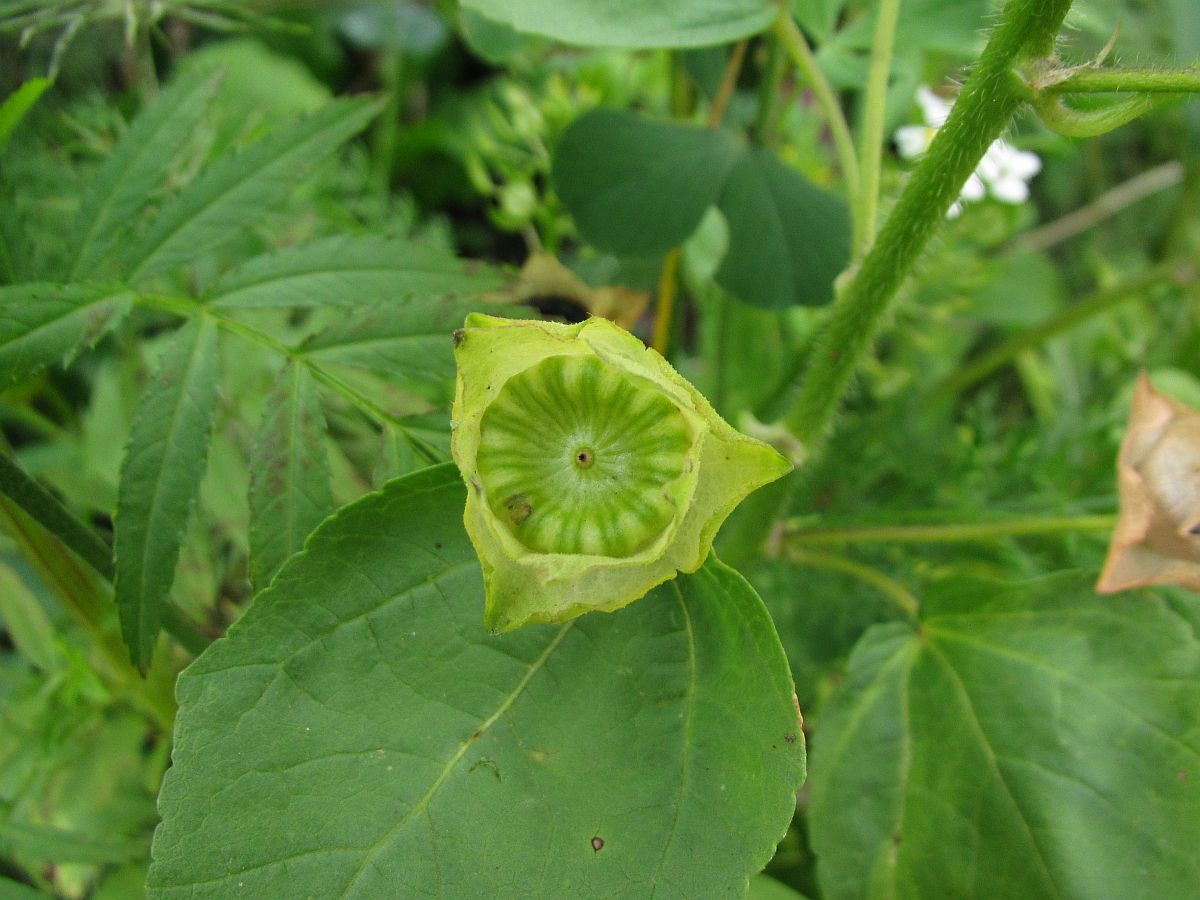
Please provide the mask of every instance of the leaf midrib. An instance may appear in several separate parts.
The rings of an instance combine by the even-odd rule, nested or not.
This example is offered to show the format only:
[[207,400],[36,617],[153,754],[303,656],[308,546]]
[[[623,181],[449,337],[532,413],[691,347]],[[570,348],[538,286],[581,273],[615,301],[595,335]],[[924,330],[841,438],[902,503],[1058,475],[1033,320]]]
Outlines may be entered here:
[[426,809],[429,803],[467,752],[512,706],[523,692],[532,678],[544,665],[577,621],[577,618],[564,624],[538,657],[530,664],[526,672],[489,718],[480,724],[469,739],[461,741],[457,749],[427,791],[395,825],[376,840],[359,863],[341,895],[341,900],[348,898],[359,880],[368,869],[373,860],[416,815]]
[[1042,872],[1055,895],[1061,898],[1066,896],[1056,881],[1043,849],[1036,837],[1029,822],[1003,772],[964,682],[950,660],[929,640],[924,648],[930,658],[934,659],[947,676],[966,716],[966,720],[975,734],[985,758],[1008,798],[1017,820],[1021,824],[1030,846]]

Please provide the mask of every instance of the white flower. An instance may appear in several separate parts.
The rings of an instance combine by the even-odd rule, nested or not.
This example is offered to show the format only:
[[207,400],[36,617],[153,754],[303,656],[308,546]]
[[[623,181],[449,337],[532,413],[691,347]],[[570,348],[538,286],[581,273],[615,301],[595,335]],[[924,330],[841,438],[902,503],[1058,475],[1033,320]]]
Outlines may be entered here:
[[953,104],[943,98],[927,87],[921,85],[917,92],[917,102],[921,107],[926,125],[936,129],[945,124]]
[[977,174],[986,182],[992,196],[1006,203],[1017,204],[1025,202],[1029,196],[1028,182],[1041,170],[1042,162],[1036,154],[1018,149],[1002,140],[997,140],[990,147],[977,169]]
[[898,129],[894,137],[899,155],[906,160],[912,159],[921,155],[928,149],[936,130],[924,125],[906,125]]
[[[964,185],[959,198],[948,211],[948,216],[954,218],[961,214],[964,204],[981,200],[988,196],[1005,203],[1018,204],[1025,202],[1029,196],[1028,182],[1041,170],[1041,160],[1036,154],[1018,149],[999,138],[988,149],[976,170]],[[902,159],[912,159],[926,152],[937,131],[948,118],[952,104],[924,85],[917,90],[917,103],[921,107],[924,125],[903,125],[894,135],[898,153]]]

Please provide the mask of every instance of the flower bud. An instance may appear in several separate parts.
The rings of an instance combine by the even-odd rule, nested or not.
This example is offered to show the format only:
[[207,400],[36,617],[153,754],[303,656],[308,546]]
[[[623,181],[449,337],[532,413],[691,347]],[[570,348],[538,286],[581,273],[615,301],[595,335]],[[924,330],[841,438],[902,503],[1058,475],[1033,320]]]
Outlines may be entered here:
[[486,591],[485,623],[491,631],[507,631],[526,624],[564,621],[591,610],[613,611],[630,603],[679,571],[694,572],[704,562],[720,524],[749,492],[790,472],[791,464],[770,446],[736,432],[661,356],[612,323],[596,317],[575,325],[509,320],[473,313],[456,337],[457,383],[453,414],[452,453],[468,486],[464,525],[481,561]]
[[1150,584],[1175,584],[1200,591],[1200,413],[1156,391],[1144,372],[1140,375],[1118,461],[1119,516],[1097,590],[1104,594]]

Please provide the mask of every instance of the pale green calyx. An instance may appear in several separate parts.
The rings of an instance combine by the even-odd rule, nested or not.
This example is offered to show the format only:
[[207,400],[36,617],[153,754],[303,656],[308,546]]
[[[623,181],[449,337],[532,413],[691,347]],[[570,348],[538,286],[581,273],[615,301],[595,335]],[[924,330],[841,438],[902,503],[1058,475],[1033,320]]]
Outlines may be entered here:
[[792,465],[770,446],[737,432],[658,354],[608,320],[595,318],[573,326],[472,314],[456,337],[457,383],[453,414],[452,453],[469,488],[464,523],[481,562],[486,590],[485,624],[492,631],[507,631],[530,623],[563,621],[591,610],[612,611],[628,604],[680,571],[693,572],[703,563],[719,525],[749,492],[787,473]]

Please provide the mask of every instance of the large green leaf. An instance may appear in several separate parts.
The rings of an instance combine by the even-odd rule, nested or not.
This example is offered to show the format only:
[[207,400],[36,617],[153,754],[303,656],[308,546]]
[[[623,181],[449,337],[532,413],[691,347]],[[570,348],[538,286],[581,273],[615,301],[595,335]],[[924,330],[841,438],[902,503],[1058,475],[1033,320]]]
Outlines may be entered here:
[[132,296],[129,291],[107,285],[57,285],[41,283],[25,283],[0,288],[0,388],[11,385],[57,362],[69,362],[79,351],[92,344],[125,315],[131,307]]
[[167,203],[130,252],[128,262],[132,282],[193,260],[198,255],[236,237],[244,227],[260,219],[264,211],[281,201],[300,179],[309,174],[318,163],[365,126],[381,107],[381,101],[362,98],[335,102],[299,122],[276,131],[239,153],[224,157]]
[[138,405],[122,465],[115,522],[115,591],[123,634],[135,666],[147,667],[162,620],[162,611],[173,581],[179,550],[204,472],[217,396],[218,362],[216,327],[207,319],[198,318],[185,325],[170,341]]
[[231,270],[210,290],[208,302],[216,306],[242,308],[318,306],[358,308],[411,295],[479,293],[497,288],[501,282],[493,270],[482,266],[469,266],[441,249],[424,243],[360,237],[330,237],[256,257]]
[[325,448],[325,424],[316,388],[306,366],[300,363],[288,363],[266,405],[266,413],[255,442],[250,461],[250,522],[249,533],[251,582],[256,588],[265,586],[286,560],[301,548],[307,536],[333,508],[328,457]]
[[218,77],[210,73],[200,73],[178,80],[134,120],[133,124],[117,142],[108,158],[91,179],[84,195],[72,238],[72,260],[68,276],[73,280],[90,274],[114,247],[163,183],[177,155],[193,137],[217,85]]
[[700,46],[725,43],[755,34],[765,29],[778,16],[778,6],[771,0],[463,0],[462,5],[498,22],[506,23],[519,31],[546,36],[565,42],[588,46],[611,46],[640,48]]
[[[298,350],[308,358],[322,362],[337,362],[372,370],[393,378],[404,377],[432,380],[454,378],[454,365],[452,335],[462,325],[467,314],[481,309],[478,301],[447,297],[412,297],[394,299],[354,313],[307,340]],[[495,311],[507,313],[520,311],[507,307]]]
[[791,818],[805,758],[790,676],[772,624],[756,595],[737,574],[714,561],[611,616],[594,614],[561,626],[534,626],[497,638],[483,632],[480,570],[460,522],[465,490],[453,466],[444,465],[400,479],[327,520],[239,621],[181,676],[174,760],[161,794],[149,888],[154,897],[411,897],[738,896],[769,857]]
[[716,279],[732,296],[753,305],[777,310],[794,304],[820,305],[832,299],[834,279],[850,259],[850,217],[842,198],[815,185],[767,151],[739,144],[730,135],[677,123],[648,121],[626,111],[598,109],[577,118],[565,133],[554,155],[553,176],[555,187],[585,238],[601,249],[622,256],[654,256],[679,244],[697,228],[706,210],[716,203],[729,226],[729,246]]
[[927,598],[919,631],[902,624],[875,625],[856,649],[840,691],[824,706],[812,753],[811,833],[824,895],[829,898],[904,897],[1056,898],[1061,897],[1191,897],[1200,881],[1200,646],[1195,626],[1151,592],[1102,599],[1078,576],[1059,576],[1016,587],[969,579],[949,580]]

